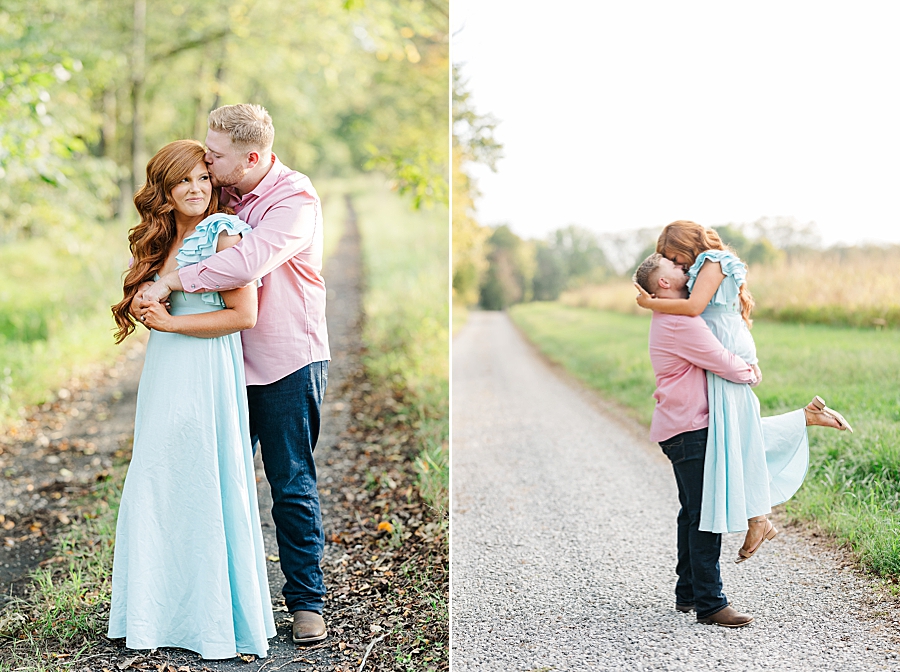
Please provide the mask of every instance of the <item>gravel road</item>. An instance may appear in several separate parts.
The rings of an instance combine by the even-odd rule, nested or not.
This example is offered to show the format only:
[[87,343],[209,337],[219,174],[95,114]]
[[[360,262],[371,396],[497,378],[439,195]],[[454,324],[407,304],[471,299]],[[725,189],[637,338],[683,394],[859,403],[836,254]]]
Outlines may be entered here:
[[676,489],[671,466],[645,431],[548,366],[523,339],[504,313],[473,313],[453,343],[451,669],[455,672],[577,670],[900,670],[900,629],[895,601],[885,598],[834,549],[785,528],[750,561],[737,566],[731,561],[742,541],[742,534],[725,535],[722,568],[726,594],[736,608],[755,617],[753,624],[737,630],[696,624],[695,616],[674,611]]

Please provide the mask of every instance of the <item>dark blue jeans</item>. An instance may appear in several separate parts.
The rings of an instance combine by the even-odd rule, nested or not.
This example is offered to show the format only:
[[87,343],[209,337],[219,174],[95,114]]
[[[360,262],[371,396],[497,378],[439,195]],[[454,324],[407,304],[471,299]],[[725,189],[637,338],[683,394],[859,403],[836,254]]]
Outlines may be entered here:
[[275,524],[281,567],[287,581],[282,591],[289,612],[300,610],[322,613],[325,591],[323,575],[320,565],[324,549],[324,536],[316,482],[316,468],[313,456],[320,428],[321,408],[327,383],[328,361],[312,363],[276,382],[266,385],[251,385],[247,386],[251,439],[252,446],[259,440],[266,476],[271,488],[273,500],[272,514]]
[[698,619],[707,618],[729,604],[723,592],[719,561],[721,550],[721,535],[699,530],[704,467],[708,430],[706,428],[680,434],[660,443],[661,448],[672,463],[677,485],[681,508],[678,515],[676,582],[676,603],[686,605],[693,604]]

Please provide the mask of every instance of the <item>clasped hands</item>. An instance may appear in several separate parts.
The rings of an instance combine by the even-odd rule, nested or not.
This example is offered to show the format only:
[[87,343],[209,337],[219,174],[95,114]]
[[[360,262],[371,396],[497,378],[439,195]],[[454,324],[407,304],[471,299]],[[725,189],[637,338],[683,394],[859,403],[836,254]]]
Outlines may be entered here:
[[168,310],[171,304],[167,300],[172,290],[166,282],[166,275],[154,282],[147,281],[141,285],[131,305],[131,312],[147,329],[155,329],[159,331],[169,331],[171,324],[171,316]]

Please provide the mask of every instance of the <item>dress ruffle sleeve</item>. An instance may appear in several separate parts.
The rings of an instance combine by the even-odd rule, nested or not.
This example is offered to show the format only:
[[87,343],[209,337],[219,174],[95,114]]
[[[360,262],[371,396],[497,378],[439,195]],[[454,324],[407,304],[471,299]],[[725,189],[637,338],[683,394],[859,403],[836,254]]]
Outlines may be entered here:
[[[747,274],[747,266],[732,252],[725,250],[709,250],[700,254],[688,271],[687,289],[691,291],[701,269],[706,261],[716,262],[720,263],[721,269],[724,274],[733,278],[735,284],[738,288],[744,284]],[[725,296],[719,297],[720,291],[717,291],[710,303],[715,304],[727,301]]]
[[[217,213],[206,218],[197,224],[194,232],[185,238],[176,256],[179,269],[200,262],[216,253],[218,236],[224,231],[231,235],[239,234],[243,236],[250,232],[252,228],[235,215]],[[218,292],[205,292],[201,294],[203,302],[213,305],[219,305],[223,302]]]

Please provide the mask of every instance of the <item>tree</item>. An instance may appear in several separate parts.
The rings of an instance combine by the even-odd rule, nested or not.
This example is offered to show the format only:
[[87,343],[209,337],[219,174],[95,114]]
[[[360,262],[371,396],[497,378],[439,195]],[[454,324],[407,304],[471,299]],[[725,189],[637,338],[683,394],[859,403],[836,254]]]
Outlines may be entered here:
[[488,268],[486,240],[492,234],[489,228],[478,225],[475,215],[474,202],[478,195],[477,186],[466,170],[467,164],[481,163],[495,170],[502,149],[493,134],[498,122],[490,115],[480,115],[475,110],[471,95],[463,81],[458,67],[453,65],[453,140],[452,145],[453,197],[452,222],[453,285],[454,299],[465,305],[474,305],[478,300],[483,277]]
[[536,246],[536,267],[533,282],[533,299],[541,301],[551,301],[556,300],[565,288],[567,279],[565,266],[560,254],[545,241],[537,241]]
[[488,241],[488,267],[479,291],[479,302],[481,307],[488,310],[502,310],[516,303],[531,300],[534,271],[534,247],[514,234],[506,224],[494,228]]
[[[110,217],[119,187],[121,212],[131,217],[133,188],[142,181],[146,158],[170,140],[187,137],[204,139],[208,111],[224,103],[261,102],[272,114],[276,128],[275,151],[286,164],[315,176],[374,169],[386,171],[399,191],[410,194],[414,207],[448,201],[448,25],[446,1],[372,0],[337,3],[327,0],[235,0],[226,7],[178,0],[34,0],[7,0],[0,9],[0,116],[0,168],[9,184],[23,185],[0,199],[0,209],[7,236],[30,235],[56,227],[71,227],[74,214],[93,220]],[[32,208],[21,214],[23,203]]]

